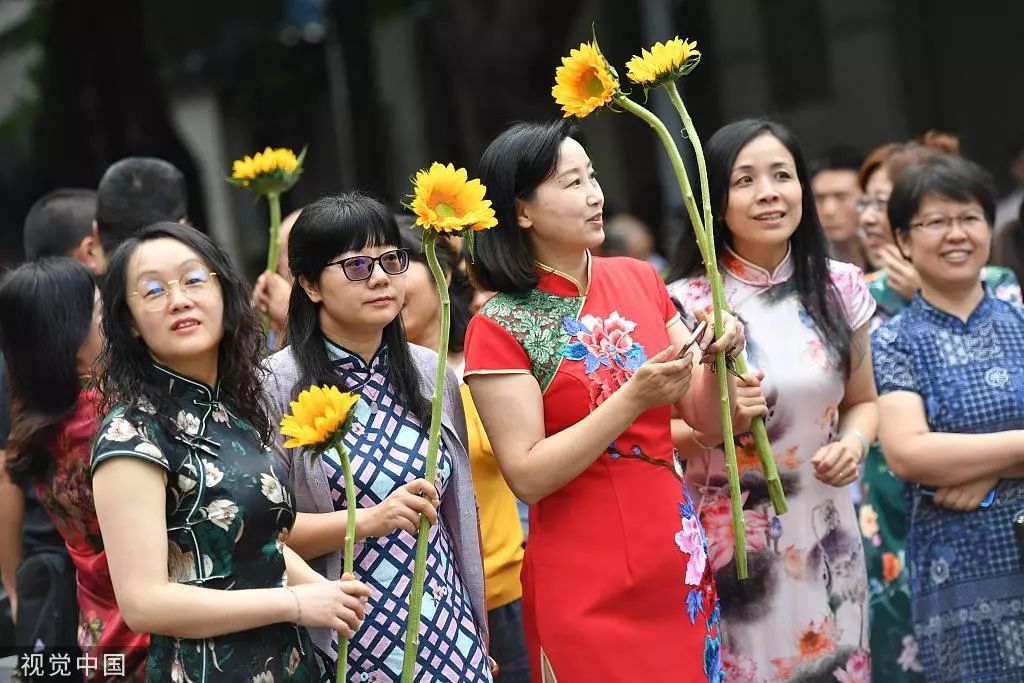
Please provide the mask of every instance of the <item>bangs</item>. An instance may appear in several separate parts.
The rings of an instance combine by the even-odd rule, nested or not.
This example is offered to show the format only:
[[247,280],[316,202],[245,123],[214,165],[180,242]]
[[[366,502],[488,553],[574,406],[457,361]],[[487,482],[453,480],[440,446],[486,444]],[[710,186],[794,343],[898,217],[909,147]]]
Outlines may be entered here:
[[402,247],[401,235],[394,215],[379,202],[360,194],[351,193],[343,195],[326,197],[304,208],[296,221],[289,239],[289,253],[290,265],[293,273],[315,278],[331,260],[343,253],[360,251],[367,248],[389,246]]

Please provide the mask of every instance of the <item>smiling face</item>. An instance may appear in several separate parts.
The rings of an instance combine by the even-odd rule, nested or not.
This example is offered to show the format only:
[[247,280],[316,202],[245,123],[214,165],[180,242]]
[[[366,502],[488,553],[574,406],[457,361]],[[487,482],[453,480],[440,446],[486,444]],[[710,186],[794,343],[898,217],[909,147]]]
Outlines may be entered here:
[[802,188],[798,178],[794,158],[787,148],[773,135],[766,133],[755,138],[742,148],[736,158],[730,178],[726,211],[724,217],[730,231],[736,251],[746,258],[759,262],[761,254],[785,252],[789,240],[802,219]]
[[517,218],[520,227],[529,231],[535,251],[542,252],[551,250],[566,251],[595,248],[604,241],[603,218],[604,196],[589,157],[580,143],[570,137],[562,141],[554,171],[536,189],[532,200],[517,200]]
[[981,204],[975,200],[963,202],[939,195],[930,194],[924,197],[910,223],[910,231],[899,234],[899,246],[913,263],[923,283],[942,289],[953,287],[971,288],[978,285],[981,270],[988,261],[990,254],[992,231]]
[[[378,335],[400,312],[404,303],[406,288],[406,272],[395,275],[386,274],[379,263],[374,263],[372,272],[367,280],[353,281],[347,278],[340,265],[330,265],[324,268],[316,283],[302,276],[299,281],[312,302],[320,305],[319,315],[321,328],[328,336],[338,339],[349,339],[355,336]],[[335,255],[331,262],[358,256],[378,257],[397,248],[394,244],[372,247],[368,246],[356,251],[350,251]]]
[[146,241],[139,245],[130,257],[126,271],[126,290],[129,294],[127,301],[136,331],[155,360],[184,374],[199,378],[216,374],[219,344],[223,336],[224,303],[219,283],[199,254],[181,242],[167,237]]

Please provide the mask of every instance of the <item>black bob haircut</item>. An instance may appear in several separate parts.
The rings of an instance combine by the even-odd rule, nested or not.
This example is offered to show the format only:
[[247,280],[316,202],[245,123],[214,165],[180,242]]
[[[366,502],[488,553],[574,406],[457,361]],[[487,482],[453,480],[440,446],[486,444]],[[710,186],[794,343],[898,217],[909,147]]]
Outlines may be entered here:
[[990,174],[979,165],[962,157],[951,155],[943,155],[907,167],[897,176],[888,204],[888,216],[893,233],[909,233],[911,220],[918,211],[922,201],[929,195],[943,197],[959,202],[978,201],[990,226],[994,225],[996,200],[994,187]]
[[516,200],[532,200],[538,186],[552,175],[556,166],[562,141],[570,137],[584,144],[581,130],[572,122],[565,119],[551,122],[516,123],[496,137],[484,151],[480,164],[481,182],[487,187],[487,197],[492,203],[499,224],[475,235],[475,261],[468,267],[475,286],[487,291],[504,292],[525,292],[534,288],[538,281],[526,232],[518,225]]

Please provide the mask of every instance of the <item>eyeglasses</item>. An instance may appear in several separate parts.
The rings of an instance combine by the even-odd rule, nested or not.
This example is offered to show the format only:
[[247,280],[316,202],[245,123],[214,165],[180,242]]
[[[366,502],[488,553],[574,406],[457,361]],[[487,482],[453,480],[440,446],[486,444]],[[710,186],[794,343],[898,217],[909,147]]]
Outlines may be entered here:
[[171,287],[178,285],[191,299],[207,291],[212,280],[217,274],[202,268],[196,268],[185,273],[178,279],[165,282],[157,279],[147,281],[141,284],[138,290],[130,293],[128,297],[139,296],[142,300],[144,309],[148,311],[156,311],[165,310],[169,304]]
[[954,224],[958,224],[966,231],[971,231],[979,229],[983,226],[987,226],[987,219],[981,212],[971,211],[956,217],[940,215],[932,216],[910,224],[911,229],[918,229],[936,235],[947,232]]
[[362,281],[370,278],[377,263],[379,263],[385,274],[392,275],[398,275],[407,271],[409,264],[409,257],[407,249],[398,249],[382,253],[379,257],[361,255],[355,256],[328,263],[325,267],[340,266],[347,279],[351,281]]
[[873,208],[882,213],[886,212],[889,199],[886,197],[873,197],[863,196],[856,199],[854,205],[857,212],[861,213],[871,208]]

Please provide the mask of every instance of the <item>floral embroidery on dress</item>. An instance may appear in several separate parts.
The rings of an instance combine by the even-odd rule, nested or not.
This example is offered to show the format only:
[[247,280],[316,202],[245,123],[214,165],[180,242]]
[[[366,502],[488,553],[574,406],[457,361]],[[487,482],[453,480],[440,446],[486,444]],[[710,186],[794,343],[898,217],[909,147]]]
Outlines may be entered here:
[[536,289],[524,294],[499,293],[486,302],[479,313],[492,320],[503,328],[519,342],[529,357],[532,373],[544,391],[552,381],[562,357],[559,350],[565,339],[561,322],[567,316],[575,317],[583,307],[584,297],[563,297]]
[[570,360],[583,361],[585,371],[591,380],[591,408],[595,408],[625,383],[647,359],[644,347],[630,337],[637,324],[624,318],[614,310],[607,319],[602,319],[592,315],[588,315],[579,320],[566,316],[562,321],[564,332],[570,339],[560,348],[560,355]]

